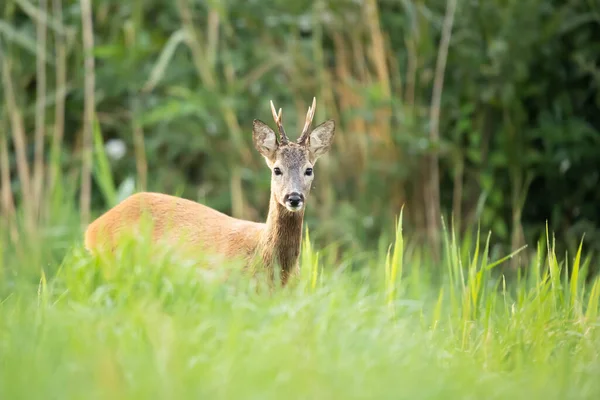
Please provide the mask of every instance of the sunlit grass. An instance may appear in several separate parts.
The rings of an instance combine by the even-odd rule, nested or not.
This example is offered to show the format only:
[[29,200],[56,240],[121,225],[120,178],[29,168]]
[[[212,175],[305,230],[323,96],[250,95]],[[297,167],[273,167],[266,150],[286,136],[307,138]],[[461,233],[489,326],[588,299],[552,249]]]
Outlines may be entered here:
[[[489,260],[489,236],[482,250],[477,243],[465,253],[452,232],[446,235],[446,256],[440,266],[420,266],[440,272],[435,279],[412,265],[424,262],[415,252],[406,252],[400,217],[393,246],[369,257],[360,271],[338,271],[323,251],[318,253],[307,232],[301,259],[302,271],[296,283],[278,291],[267,291],[260,276],[253,278],[235,271],[226,280],[199,273],[192,263],[175,257],[173,252],[156,248],[143,238],[125,243],[114,259],[90,256],[77,244],[58,265],[41,267],[38,282],[18,282],[18,275],[5,273],[18,267],[5,264],[3,277],[12,276],[12,287],[3,287],[0,303],[0,399],[28,398],[170,398],[512,398],[596,398],[600,393],[600,342],[598,312],[600,279],[586,285],[579,275],[583,256],[580,249],[572,260],[557,258],[550,241],[539,244],[533,265],[524,267],[518,279],[509,282],[497,270],[499,260]],[[566,281],[567,264],[572,280]]]

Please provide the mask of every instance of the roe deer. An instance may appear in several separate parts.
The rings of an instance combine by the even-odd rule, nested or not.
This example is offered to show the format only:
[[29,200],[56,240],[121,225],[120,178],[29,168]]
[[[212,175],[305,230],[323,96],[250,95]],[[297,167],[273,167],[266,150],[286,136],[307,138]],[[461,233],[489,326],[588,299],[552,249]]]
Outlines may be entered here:
[[253,142],[256,149],[264,158],[272,173],[270,203],[266,223],[258,223],[234,218],[199,203],[165,194],[144,192],[132,195],[92,222],[85,232],[85,247],[90,252],[106,246],[113,251],[118,242],[117,237],[122,231],[139,223],[142,215],[149,215],[152,223],[152,240],[165,239],[169,242],[182,241],[185,247],[192,250],[213,252],[227,259],[241,259],[247,268],[256,256],[273,278],[275,267],[280,268],[281,281],[284,286],[289,277],[298,271],[298,261],[301,245],[304,209],[314,176],[313,168],[317,159],[328,151],[333,141],[335,126],[334,120],[329,120],[310,130],[316,107],[316,98],[308,109],[303,130],[298,140],[294,143],[288,139],[283,126],[281,108],[277,113],[271,100],[271,110],[279,132],[279,139],[273,130],[260,120],[253,120]]

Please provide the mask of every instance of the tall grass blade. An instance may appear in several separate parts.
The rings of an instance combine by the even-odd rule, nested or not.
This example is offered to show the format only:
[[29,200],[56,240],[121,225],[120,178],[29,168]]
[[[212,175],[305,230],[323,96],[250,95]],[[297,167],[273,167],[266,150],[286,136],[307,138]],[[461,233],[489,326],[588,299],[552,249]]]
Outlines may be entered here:
[[588,303],[585,316],[587,320],[592,321],[597,321],[598,315],[598,311],[600,295],[600,276],[595,281],[590,292]]
[[389,249],[386,259],[386,275],[387,297],[387,302],[390,307],[393,304],[398,286],[401,284],[401,279],[403,271],[404,243],[402,231],[402,227],[403,207],[402,207],[398,218],[396,222],[395,241],[394,239],[393,250],[390,255]]
[[573,263],[571,275],[570,280],[570,306],[573,311],[576,315],[580,315],[581,312],[580,307],[578,290],[579,284],[579,276],[581,259],[581,255],[583,243],[583,238],[582,236],[576,255],[575,259]]
[[525,245],[514,251],[508,255],[490,264],[488,264],[486,270],[490,270],[508,260],[512,258],[529,246]]
[[95,160],[93,172],[94,172],[94,176],[100,188],[105,201],[109,207],[115,206],[117,199],[117,190],[113,178],[111,167],[105,149],[101,131],[97,118],[95,118],[93,127],[94,139],[94,148]]

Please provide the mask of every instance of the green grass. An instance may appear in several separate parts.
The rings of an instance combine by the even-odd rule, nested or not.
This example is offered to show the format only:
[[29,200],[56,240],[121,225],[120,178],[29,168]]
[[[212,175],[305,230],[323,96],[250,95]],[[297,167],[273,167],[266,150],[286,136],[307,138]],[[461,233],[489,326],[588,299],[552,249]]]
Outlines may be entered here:
[[[420,253],[406,249],[400,222],[391,248],[369,255],[360,270],[336,270],[324,250],[318,254],[314,245],[305,240],[301,277],[295,285],[269,293],[259,279],[233,274],[227,282],[201,274],[188,263],[162,251],[157,255],[143,239],[126,243],[114,261],[90,257],[77,244],[59,265],[41,264],[48,273],[41,273],[39,283],[34,285],[5,272],[16,266],[5,265],[0,302],[0,399],[83,399],[266,398],[521,399],[600,399],[600,339],[598,313],[600,280],[584,285],[582,253],[561,261],[554,252],[551,241],[539,243],[537,256],[518,278],[507,281],[488,257],[489,245],[467,249],[448,234],[445,259],[440,266],[427,265]],[[568,282],[566,269],[577,279]]]

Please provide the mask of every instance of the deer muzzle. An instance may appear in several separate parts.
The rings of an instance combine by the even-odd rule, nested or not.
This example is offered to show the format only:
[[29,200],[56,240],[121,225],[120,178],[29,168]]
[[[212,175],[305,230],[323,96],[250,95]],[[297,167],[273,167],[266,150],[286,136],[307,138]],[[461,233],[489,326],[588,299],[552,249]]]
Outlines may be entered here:
[[287,194],[284,199],[284,203],[287,209],[294,212],[299,211],[303,208],[304,204],[304,197],[305,196],[300,193],[294,192]]

